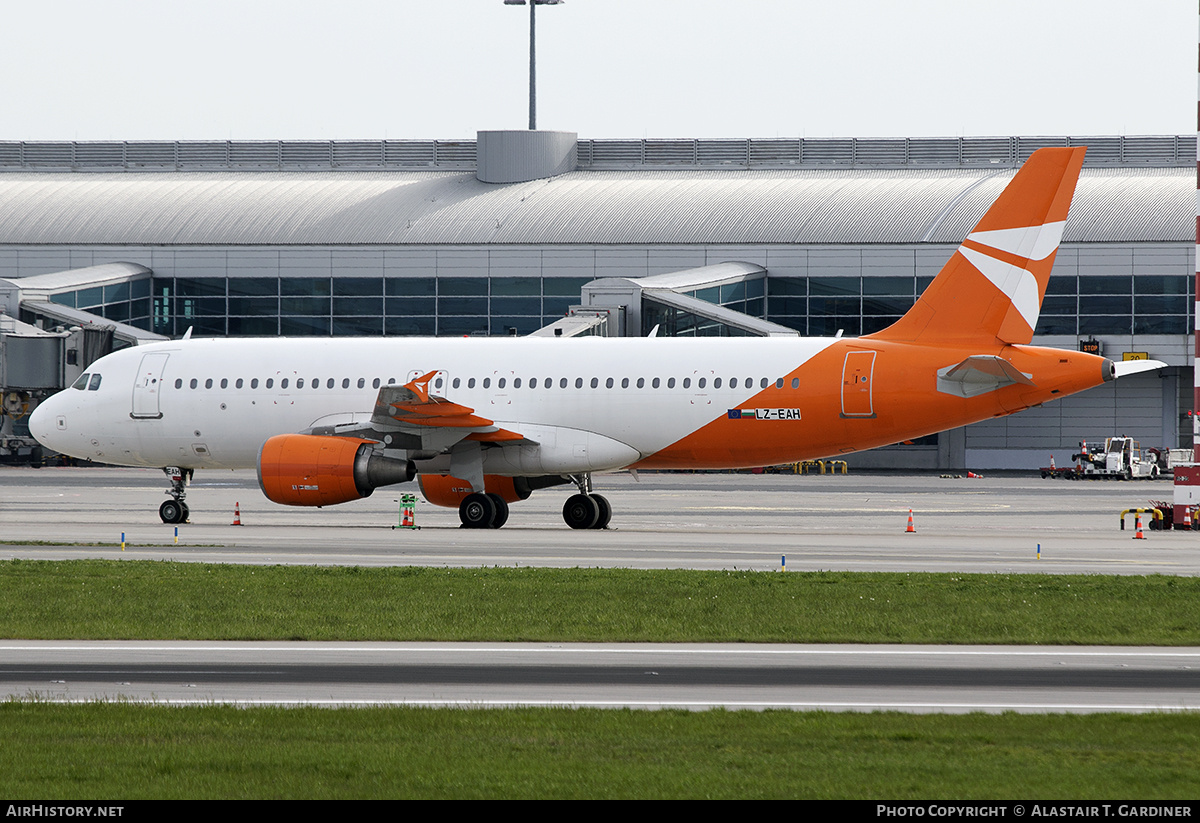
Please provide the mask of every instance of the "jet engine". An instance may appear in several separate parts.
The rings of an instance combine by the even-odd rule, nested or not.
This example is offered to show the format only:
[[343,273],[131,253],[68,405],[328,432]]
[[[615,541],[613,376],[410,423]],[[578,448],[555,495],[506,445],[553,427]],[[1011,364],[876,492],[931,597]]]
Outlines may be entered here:
[[267,498],[281,504],[305,506],[331,505],[367,497],[378,487],[410,481],[416,476],[416,469],[412,461],[390,458],[375,452],[373,442],[359,438],[292,434],[273,436],[264,443],[258,455],[258,475],[260,487]]

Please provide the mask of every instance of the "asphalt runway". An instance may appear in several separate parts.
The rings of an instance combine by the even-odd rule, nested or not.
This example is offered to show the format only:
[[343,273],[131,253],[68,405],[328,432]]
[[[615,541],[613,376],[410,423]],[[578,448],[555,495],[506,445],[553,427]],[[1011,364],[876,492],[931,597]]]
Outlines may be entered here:
[[[1200,532],[1143,531],[1146,539],[1134,540],[1133,518],[1120,530],[1120,510],[1172,498],[1171,481],[1071,482],[1012,475],[979,478],[885,475],[621,474],[594,478],[616,512],[608,531],[571,531],[560,519],[568,488],[543,491],[514,506],[509,524],[499,530],[460,530],[456,511],[418,503],[419,530],[397,530],[400,487],[379,490],[372,498],[325,509],[290,509],[264,500],[252,471],[200,472],[188,493],[193,523],[165,527],[156,514],[167,484],[158,470],[0,467],[0,557],[46,559],[95,557],[271,564],[600,567],[801,570],[1196,574],[1200,569]],[[1076,712],[1200,709],[1200,649],[624,645],[7,642],[0,643],[0,695],[51,700],[125,699],[177,703],[487,706],[532,705],[844,710]],[[243,526],[231,526],[235,504],[239,504]],[[917,532],[905,533],[911,507]]]
[[[55,559],[86,557],[167,559],[262,564],[603,567],[785,570],[1098,573],[1102,574],[1200,574],[1200,532],[1143,531],[1145,539],[1135,541],[1132,514],[1120,530],[1120,511],[1172,498],[1172,481],[1045,481],[1035,474],[946,478],[929,475],[660,474],[596,476],[595,485],[614,506],[611,528],[600,531],[572,531],[563,524],[560,511],[571,487],[544,490],[515,505],[504,529],[479,531],[458,528],[457,511],[431,506],[418,497],[417,530],[397,530],[400,493],[416,491],[413,484],[380,489],[371,498],[322,509],[284,507],[262,497],[253,471],[199,471],[187,495],[193,521],[177,528],[162,524],[156,513],[168,483],[153,469],[2,467],[0,479],[0,557]],[[232,526],[235,504],[240,504],[242,526]],[[911,507],[916,531],[905,533]]]
[[880,646],[347,643],[221,643],[0,641],[0,697],[61,701],[120,700],[174,704],[303,705],[347,706],[404,705],[471,707],[531,706],[669,708],[888,710],[911,712],[1099,712],[1192,711],[1200,709],[1200,649],[1065,648]]

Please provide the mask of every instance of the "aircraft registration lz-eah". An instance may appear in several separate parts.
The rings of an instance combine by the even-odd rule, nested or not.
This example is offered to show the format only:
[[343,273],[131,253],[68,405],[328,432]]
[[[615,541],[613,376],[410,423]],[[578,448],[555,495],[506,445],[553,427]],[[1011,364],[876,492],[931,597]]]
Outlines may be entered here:
[[1119,363],[1086,353],[1029,346],[1086,150],[1082,148],[1044,148],[1031,156],[908,313],[884,331],[856,338],[417,338],[186,339],[121,350],[97,360],[74,385],[41,403],[30,419],[31,432],[44,446],[74,457],[122,465],[164,467],[173,485],[159,512],[165,523],[186,521],[185,479],[193,469],[256,467],[263,494],[279,504],[319,507],[363,498],[377,487],[419,479],[423,494],[435,504],[457,507],[464,527],[499,528],[508,518],[508,505],[548,486],[573,483],[578,490],[565,503],[563,517],[572,528],[604,528],[611,517],[610,504],[592,488],[592,474],[627,469],[735,469],[834,456],[902,441],[1020,410],[1091,388],[1121,375],[1163,366],[1154,360]]

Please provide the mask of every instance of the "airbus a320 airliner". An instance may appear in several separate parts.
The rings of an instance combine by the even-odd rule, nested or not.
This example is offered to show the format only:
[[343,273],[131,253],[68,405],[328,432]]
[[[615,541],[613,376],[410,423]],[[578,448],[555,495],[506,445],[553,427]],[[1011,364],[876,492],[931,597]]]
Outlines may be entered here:
[[274,502],[303,506],[327,506],[369,496],[376,487],[418,479],[423,493],[434,504],[457,507],[464,527],[498,528],[508,519],[508,505],[548,486],[573,483],[578,491],[564,503],[563,518],[571,528],[605,528],[612,508],[592,487],[592,474],[624,469],[734,469],[834,456],[902,441],[1013,412],[1088,389],[1124,374],[1163,366],[1154,360],[1119,363],[1086,353],[1029,346],[1085,153],[1085,148],[1048,148],[1035,151],[908,313],[882,332],[855,338],[426,339],[419,338],[185,339],[122,350],[99,359],[74,385],[41,403],[30,419],[31,432],[44,445],[63,454],[112,464],[163,467],[172,480],[171,497],[159,508],[163,522],[186,521],[185,479],[193,469],[255,467],[263,493]]

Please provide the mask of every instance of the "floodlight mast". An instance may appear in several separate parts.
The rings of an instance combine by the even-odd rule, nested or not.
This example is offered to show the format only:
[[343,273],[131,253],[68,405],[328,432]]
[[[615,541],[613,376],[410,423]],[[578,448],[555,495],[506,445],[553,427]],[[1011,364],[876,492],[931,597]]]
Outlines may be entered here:
[[[535,10],[538,5],[559,5],[565,0],[529,0],[528,4],[530,8],[530,28],[529,41],[530,45],[529,72],[529,130],[536,130],[536,72],[535,49]],[[526,5],[527,0],[504,0],[504,5]]]

